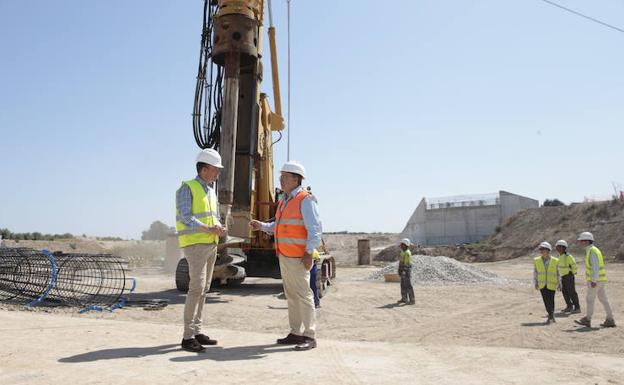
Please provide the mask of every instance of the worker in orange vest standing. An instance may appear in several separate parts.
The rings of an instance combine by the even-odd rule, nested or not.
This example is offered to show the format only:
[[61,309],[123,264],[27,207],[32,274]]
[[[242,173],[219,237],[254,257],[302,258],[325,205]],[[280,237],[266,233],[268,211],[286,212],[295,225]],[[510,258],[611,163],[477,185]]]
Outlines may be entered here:
[[315,348],[317,344],[315,337],[315,306],[313,293],[310,287],[310,270],[313,264],[313,252],[321,243],[322,228],[318,213],[316,199],[302,187],[302,181],[305,177],[305,170],[302,164],[295,161],[287,161],[281,169],[280,183],[283,193],[278,203],[274,222],[266,223],[255,220],[250,221],[250,226],[253,231],[261,230],[267,233],[274,234],[276,253],[278,255],[285,296],[288,302],[288,312],[290,327],[290,332],[286,337],[277,340],[277,344],[290,345],[296,345],[295,350],[301,351]]

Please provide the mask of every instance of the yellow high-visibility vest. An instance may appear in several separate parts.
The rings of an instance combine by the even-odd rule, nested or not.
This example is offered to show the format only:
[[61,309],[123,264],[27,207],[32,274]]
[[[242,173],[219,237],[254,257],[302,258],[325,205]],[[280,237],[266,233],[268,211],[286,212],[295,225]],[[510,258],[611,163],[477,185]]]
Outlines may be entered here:
[[[202,186],[196,179],[182,182],[190,187],[192,198],[192,204],[191,209],[192,215],[205,225],[209,226],[213,226],[218,223],[217,203],[216,196],[213,190],[209,189],[208,195]],[[199,229],[192,229],[188,227],[181,221],[181,217],[178,209],[176,206],[176,228],[178,236],[178,240],[180,248],[196,244],[209,244],[218,243],[219,239],[217,235],[199,231]]]
[[550,257],[550,261],[547,270],[542,257],[534,257],[535,268],[537,272],[537,282],[539,289],[543,289],[545,287],[550,290],[556,291],[558,285],[557,268],[559,261],[556,257]]
[[592,252],[596,254],[598,265],[598,280],[603,282],[607,280],[604,262],[602,252],[595,246],[593,245],[587,249],[585,258],[586,274],[586,282],[592,282],[593,278],[593,272],[591,262],[591,256]]
[[400,252],[399,259],[400,263],[406,265],[411,265],[413,261],[412,262],[412,257],[411,253],[409,249]]
[[562,254],[558,257],[559,259],[559,265],[560,275],[563,276],[567,275],[570,271],[574,274],[578,273],[577,272],[577,265],[574,257],[566,252],[566,253]]

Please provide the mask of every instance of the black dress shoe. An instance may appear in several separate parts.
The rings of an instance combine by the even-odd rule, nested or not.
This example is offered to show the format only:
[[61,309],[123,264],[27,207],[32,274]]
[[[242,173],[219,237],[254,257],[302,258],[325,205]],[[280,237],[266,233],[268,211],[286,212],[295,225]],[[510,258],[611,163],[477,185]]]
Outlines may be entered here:
[[296,345],[294,350],[301,351],[309,350],[315,348],[316,348],[317,344],[316,345],[316,341],[314,338],[306,337],[302,337],[304,338],[304,342]]
[[201,352],[205,351],[205,349],[195,338],[191,338],[189,339],[182,339],[181,346],[183,350],[191,352]]
[[203,334],[198,334],[194,337],[197,342],[202,345],[215,345],[218,343],[217,340],[211,339],[207,336]]
[[300,344],[304,342],[304,337],[302,336],[298,336],[291,333],[290,333],[284,338],[282,338],[277,340],[277,344],[286,345],[296,345]]

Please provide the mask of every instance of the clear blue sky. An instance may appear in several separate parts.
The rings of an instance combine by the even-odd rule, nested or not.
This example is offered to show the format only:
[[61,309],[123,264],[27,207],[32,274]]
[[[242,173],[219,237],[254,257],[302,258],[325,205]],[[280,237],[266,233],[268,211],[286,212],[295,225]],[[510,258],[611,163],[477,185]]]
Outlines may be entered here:
[[[494,192],[502,189],[538,199],[558,198],[570,203],[592,195],[609,196],[612,180],[624,184],[624,33],[598,25],[537,0],[483,1],[402,0],[390,3],[368,0],[292,0],[292,157],[306,164],[309,182],[319,199],[324,228],[329,231],[400,231],[422,197]],[[136,238],[156,219],[174,225],[174,193],[181,180],[193,177],[196,148],[190,124],[201,27],[202,1],[138,0],[88,1],[0,0],[0,226],[19,232],[71,233]],[[564,5],[624,28],[624,2],[617,0],[559,0]],[[286,0],[275,0],[282,82],[286,81]],[[276,167],[285,160],[286,149],[284,140],[276,147]],[[263,90],[270,92],[268,77]]]

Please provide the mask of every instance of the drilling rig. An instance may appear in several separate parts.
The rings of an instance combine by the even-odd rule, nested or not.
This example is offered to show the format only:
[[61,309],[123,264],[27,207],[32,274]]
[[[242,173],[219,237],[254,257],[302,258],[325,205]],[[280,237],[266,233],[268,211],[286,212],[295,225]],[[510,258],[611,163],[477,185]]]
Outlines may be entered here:
[[[246,276],[257,277],[281,278],[278,260],[275,252],[273,236],[260,232],[250,232],[249,220],[271,221],[274,217],[280,191],[274,187],[273,148],[280,139],[285,128],[281,104],[275,31],[270,0],[267,5],[269,22],[268,32],[274,107],[276,111],[271,110],[268,97],[260,88],[263,78],[263,48],[265,0],[204,0],[203,24],[200,54],[193,112],[193,131],[199,148],[215,148],[220,152],[224,166],[217,182],[219,214],[228,231],[228,236],[220,245],[213,277],[222,283],[234,284],[242,283]],[[317,284],[322,295],[335,276],[335,259],[328,254],[324,244],[319,251],[321,255]],[[188,290],[188,265],[185,259],[181,259],[176,270],[176,286],[183,291]],[[273,133],[279,137],[273,143]]]

